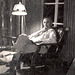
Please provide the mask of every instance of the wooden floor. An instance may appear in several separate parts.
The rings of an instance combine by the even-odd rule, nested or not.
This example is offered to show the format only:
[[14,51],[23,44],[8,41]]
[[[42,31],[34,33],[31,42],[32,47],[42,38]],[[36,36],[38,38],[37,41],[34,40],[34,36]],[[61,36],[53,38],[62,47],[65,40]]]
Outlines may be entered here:
[[62,68],[58,68],[47,66],[49,67],[40,68],[36,69],[34,74],[29,70],[21,70],[21,72],[16,74],[17,75],[66,75],[67,71],[67,69],[65,69],[61,67]]
[[[9,64],[8,63],[6,67],[6,65],[1,65],[0,63],[0,75],[66,75],[66,73],[67,73],[69,68],[68,68],[66,64],[62,64],[60,61],[60,60],[56,61],[51,63],[50,61],[49,64],[47,62],[46,66],[41,67],[43,68],[37,68],[33,70],[29,69],[24,69],[20,70],[17,72],[14,66],[15,64],[14,65],[15,61],[14,61],[10,64],[14,64],[10,66],[14,68],[10,68]],[[56,64],[56,65],[55,66],[55,64]]]
[[[34,74],[37,75],[66,75],[67,71],[67,69],[66,68],[57,66],[58,67],[54,66],[46,66],[48,67],[39,68],[35,69]],[[10,68],[5,66],[6,65],[0,65],[0,75],[33,75],[32,71],[29,69],[20,70],[19,73],[13,70],[10,70]]]
[[68,71],[66,75],[75,75],[75,58],[74,58]]

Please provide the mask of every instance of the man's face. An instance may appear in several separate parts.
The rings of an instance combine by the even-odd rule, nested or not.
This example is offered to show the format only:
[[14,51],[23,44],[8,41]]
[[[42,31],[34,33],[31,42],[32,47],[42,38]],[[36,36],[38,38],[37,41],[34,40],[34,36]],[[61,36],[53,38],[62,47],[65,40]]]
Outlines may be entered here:
[[43,21],[43,23],[44,27],[49,28],[51,27],[52,23],[52,21],[51,21],[47,18],[46,17]]

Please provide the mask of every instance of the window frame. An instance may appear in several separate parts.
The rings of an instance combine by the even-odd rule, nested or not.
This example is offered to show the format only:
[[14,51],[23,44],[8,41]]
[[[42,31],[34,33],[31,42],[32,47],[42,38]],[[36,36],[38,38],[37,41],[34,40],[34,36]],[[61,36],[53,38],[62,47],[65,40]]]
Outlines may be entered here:
[[[55,12],[54,16],[54,20],[53,25],[55,26],[59,25],[63,25],[63,23],[61,23],[57,22],[58,18],[58,6],[60,5],[64,5],[64,2],[59,2],[59,0],[55,0],[55,2],[50,2],[52,3],[48,2],[44,2],[43,0],[45,6],[46,5],[55,5],[55,10],[54,14]],[[43,12],[44,12],[44,11],[43,10]],[[64,15],[63,14],[63,16],[64,16]]]

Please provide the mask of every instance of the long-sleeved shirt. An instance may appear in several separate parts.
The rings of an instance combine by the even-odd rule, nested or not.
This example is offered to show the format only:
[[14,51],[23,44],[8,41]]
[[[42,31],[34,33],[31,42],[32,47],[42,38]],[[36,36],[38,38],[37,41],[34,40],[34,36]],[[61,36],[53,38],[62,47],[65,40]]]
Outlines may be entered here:
[[40,33],[41,34],[36,37],[32,37],[30,40],[34,41],[32,42],[37,42],[50,43],[56,43],[57,42],[56,39],[57,39],[55,30],[51,28],[52,29],[48,29],[47,31]]

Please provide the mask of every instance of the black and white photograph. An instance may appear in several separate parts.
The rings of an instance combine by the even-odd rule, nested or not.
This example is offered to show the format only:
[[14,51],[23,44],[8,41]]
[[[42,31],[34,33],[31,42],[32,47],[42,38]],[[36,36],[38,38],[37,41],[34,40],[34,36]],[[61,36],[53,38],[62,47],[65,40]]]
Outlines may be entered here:
[[0,75],[75,75],[75,0],[0,0]]

